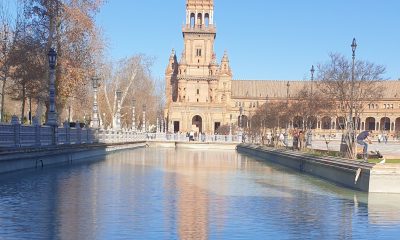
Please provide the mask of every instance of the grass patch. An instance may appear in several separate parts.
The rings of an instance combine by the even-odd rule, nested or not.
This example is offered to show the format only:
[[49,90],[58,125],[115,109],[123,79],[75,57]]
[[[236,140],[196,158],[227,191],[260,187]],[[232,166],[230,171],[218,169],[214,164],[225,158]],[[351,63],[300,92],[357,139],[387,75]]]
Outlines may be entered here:
[[[387,159],[386,158],[385,163],[400,163],[400,159]],[[371,163],[378,163],[382,161],[384,159],[368,159],[368,162]]]

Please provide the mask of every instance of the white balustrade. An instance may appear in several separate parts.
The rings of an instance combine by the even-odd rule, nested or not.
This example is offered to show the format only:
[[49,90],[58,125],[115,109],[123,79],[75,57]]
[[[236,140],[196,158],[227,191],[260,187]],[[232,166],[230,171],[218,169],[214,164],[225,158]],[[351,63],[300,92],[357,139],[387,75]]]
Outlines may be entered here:
[[[33,124],[35,125],[24,125],[19,123],[16,119],[12,124],[2,123],[0,125],[0,148],[36,147],[52,145],[53,137],[55,133],[55,141],[57,145],[104,143],[108,144],[115,143],[129,143],[141,141],[172,141],[189,142],[189,136],[185,134],[173,134],[160,132],[154,133],[150,133],[138,132],[133,129],[123,129],[119,130],[105,129],[101,129],[81,128],[78,122],[75,127],[70,127],[69,123],[64,123],[62,127],[56,127],[55,130],[52,126]],[[201,134],[190,140],[198,142],[215,142],[219,143],[228,142],[240,142],[241,138],[240,136],[232,135],[203,135]]]

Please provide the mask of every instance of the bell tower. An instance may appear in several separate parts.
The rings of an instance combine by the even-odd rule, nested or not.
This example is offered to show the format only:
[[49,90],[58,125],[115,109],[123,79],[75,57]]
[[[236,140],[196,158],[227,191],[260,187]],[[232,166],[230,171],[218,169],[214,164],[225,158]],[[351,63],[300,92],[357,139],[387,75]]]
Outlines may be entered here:
[[186,0],[186,9],[185,22],[182,28],[184,47],[179,62],[174,51],[171,54],[166,73],[167,84],[166,88],[166,92],[168,99],[165,114],[165,118],[167,119],[170,132],[186,132],[191,131],[213,133],[223,124],[228,124],[230,118],[228,113],[230,106],[232,73],[229,64],[229,59],[226,53],[222,59],[221,65],[218,64],[217,57],[214,51],[214,47],[217,31],[214,19],[214,0]]
[[216,29],[214,25],[214,5],[213,0],[187,0],[186,9],[186,23],[182,29],[184,41],[184,53],[187,65],[188,65],[187,73],[191,75],[204,75],[208,74],[208,66],[212,60],[214,53],[214,43],[216,36]]

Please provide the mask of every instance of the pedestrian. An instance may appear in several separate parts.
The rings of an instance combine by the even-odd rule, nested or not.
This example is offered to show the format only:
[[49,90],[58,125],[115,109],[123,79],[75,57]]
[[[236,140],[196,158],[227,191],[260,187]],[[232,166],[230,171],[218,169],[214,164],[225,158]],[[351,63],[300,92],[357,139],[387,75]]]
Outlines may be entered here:
[[298,150],[299,148],[298,149],[299,138],[299,134],[296,128],[293,132],[293,148],[294,150]]
[[284,142],[284,134],[281,132],[279,136],[279,141],[281,146],[286,146],[287,147]]
[[304,131],[300,131],[299,134],[299,150],[302,150],[305,146],[305,135]]
[[363,146],[363,157],[364,161],[368,161],[368,144],[372,144],[371,139],[372,131],[362,131],[357,137],[357,143]]
[[271,133],[267,133],[267,145],[270,145],[271,144],[271,140],[272,138]]

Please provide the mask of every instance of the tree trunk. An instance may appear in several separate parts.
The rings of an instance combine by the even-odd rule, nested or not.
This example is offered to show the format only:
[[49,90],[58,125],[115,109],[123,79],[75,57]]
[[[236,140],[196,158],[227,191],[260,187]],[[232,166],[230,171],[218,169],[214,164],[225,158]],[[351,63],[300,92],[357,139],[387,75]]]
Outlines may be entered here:
[[0,108],[1,106],[0,115],[0,122],[3,122],[4,116],[4,107],[5,95],[5,91],[6,81],[4,80],[3,79],[3,83],[1,91],[1,104]]
[[21,124],[25,123],[24,122],[24,120],[25,114],[24,116],[25,110],[25,105],[26,91],[25,86],[23,86],[22,95],[22,100],[21,115]]

